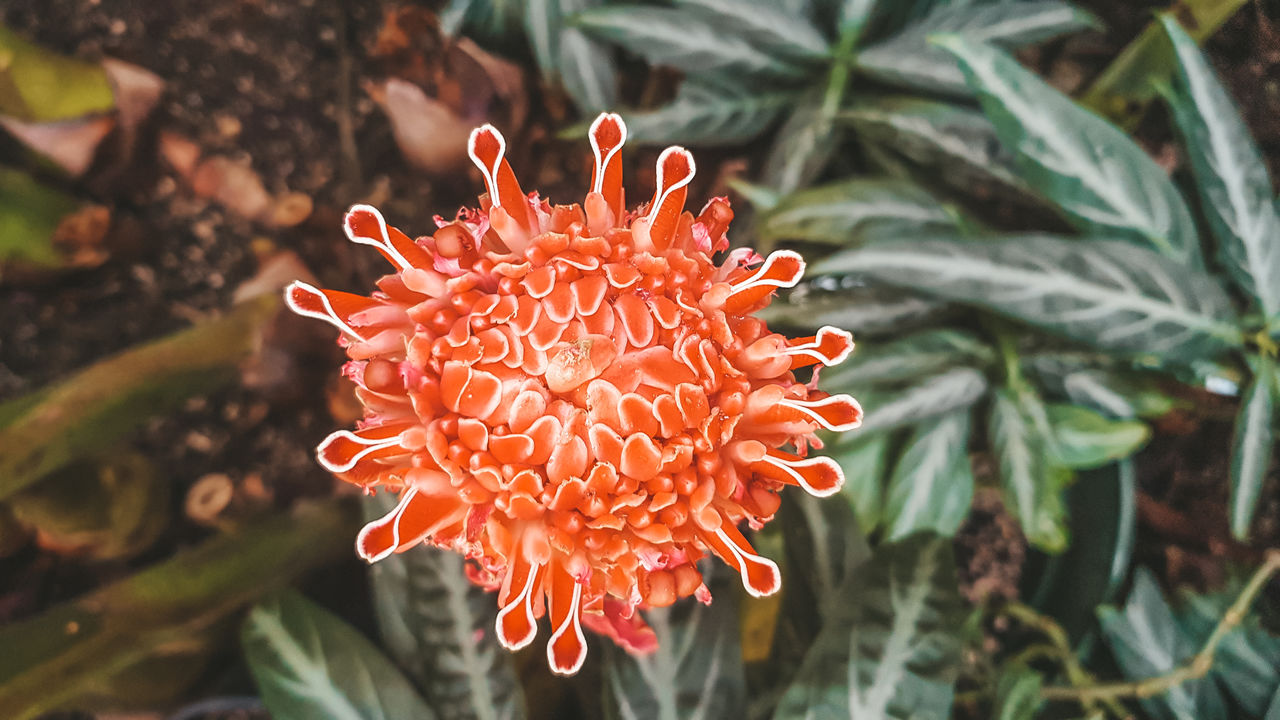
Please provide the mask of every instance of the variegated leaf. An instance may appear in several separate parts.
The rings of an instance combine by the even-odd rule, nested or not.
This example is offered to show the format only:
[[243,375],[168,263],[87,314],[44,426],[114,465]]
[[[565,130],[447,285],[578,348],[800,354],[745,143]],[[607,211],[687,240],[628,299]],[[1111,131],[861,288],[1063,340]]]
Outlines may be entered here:
[[[442,720],[517,720],[526,716],[522,691],[514,671],[510,654],[499,645],[493,628],[497,610],[495,597],[468,581],[462,556],[447,550],[423,546],[381,560],[370,567],[373,601],[380,632],[391,655],[416,681]],[[388,492],[365,499],[366,516],[371,520],[393,510],[396,498]]]
[[1025,235],[974,242],[955,239],[907,240],[874,244],[835,254],[810,269],[817,273],[858,273],[882,282],[911,288],[920,292],[979,306],[1109,350],[1184,361],[1213,356],[1226,346],[1238,346],[1243,342],[1228,297],[1210,276],[1135,245],[1119,241],[1085,240],[1045,235]]
[[935,41],[956,56],[1004,144],[1015,152],[1021,175],[1036,191],[1057,205],[1078,227],[1103,235],[1122,237],[1153,248],[1186,266],[1203,267],[1196,226],[1184,201],[1164,171],[1143,150],[1115,126],[1073,102],[999,49],[950,34]]

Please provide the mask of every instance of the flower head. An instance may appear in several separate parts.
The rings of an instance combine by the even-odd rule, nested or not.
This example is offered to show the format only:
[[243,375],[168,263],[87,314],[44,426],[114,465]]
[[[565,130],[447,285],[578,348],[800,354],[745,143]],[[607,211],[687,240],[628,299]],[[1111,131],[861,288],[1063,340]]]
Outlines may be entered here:
[[453,549],[474,560],[472,580],[498,591],[497,637],[514,650],[533,642],[538,617],[550,613],[549,663],[556,673],[574,674],[587,655],[583,624],[636,652],[657,645],[636,608],[666,606],[688,595],[711,601],[695,563],[710,552],[738,571],[751,595],[769,595],[781,586],[777,565],[756,553],[737,527],[743,520],[757,529],[776,513],[781,487],[794,484],[819,497],[836,493],[844,479],[837,463],[808,455],[818,428],[840,431],[858,426],[862,412],[851,396],[826,394],[795,380],[794,369],[843,361],[854,346],[849,333],[825,326],[812,337],[788,340],[752,316],[780,288],[793,286],[804,272],[802,257],[785,249],[763,258],[749,250],[728,251],[729,202],[715,197],[695,216],[683,209],[696,166],[690,152],[675,146],[660,154],[654,198],[634,211],[626,211],[619,153],[627,133],[621,117],[605,113],[590,127],[595,166],[592,188],[581,205],[554,205],[522,190],[506,160],[504,137],[488,124],[471,133],[469,150],[488,186],[479,210],[463,210],[451,222],[438,217],[436,233],[414,240],[387,224],[374,208],[357,204],[344,218],[350,240],[375,247],[394,267],[370,297],[319,289],[297,281],[285,293],[293,310],[335,324],[350,359],[343,371],[355,384],[366,415],[355,431],[335,431],[317,449],[320,464],[347,482],[400,493],[397,508],[359,533],[356,550],[370,563],[426,542]]

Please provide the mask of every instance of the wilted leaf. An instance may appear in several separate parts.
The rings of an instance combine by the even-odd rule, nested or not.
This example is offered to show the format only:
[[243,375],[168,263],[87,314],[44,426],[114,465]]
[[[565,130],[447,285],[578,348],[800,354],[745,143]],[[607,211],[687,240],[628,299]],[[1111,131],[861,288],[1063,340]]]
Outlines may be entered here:
[[1007,507],[1018,519],[1029,542],[1049,553],[1062,552],[1068,543],[1065,512],[1061,494],[1072,477],[1070,471],[1055,462],[1054,438],[1048,435],[1043,416],[1045,411],[1038,398],[1025,391],[1002,389],[994,395],[988,431],[997,459]]
[[[1139,35],[1126,46],[1096,78],[1080,99],[1083,104],[1126,128],[1135,128],[1156,95],[1158,87],[1173,78],[1175,62],[1166,34],[1159,20],[1152,20]],[[1177,0],[1169,3],[1169,8],[1177,12],[1184,19],[1192,37],[1201,43],[1216,33],[1221,26],[1245,4],[1245,0]]]
[[88,170],[102,141],[116,126],[114,117],[94,115],[58,122],[36,123],[20,121],[12,118],[0,117],[0,127],[37,154],[50,161],[72,178],[78,178]]
[[[1193,642],[1179,631],[1171,610],[1150,571],[1142,567],[1135,573],[1133,586],[1123,612],[1107,606],[1097,609],[1105,639],[1125,676],[1134,681],[1154,677],[1168,673],[1188,660],[1198,649]],[[1210,678],[1190,680],[1174,685],[1163,694],[1141,701],[1145,709],[1162,720],[1215,720],[1228,717],[1221,694]]]
[[1212,356],[1225,346],[1242,343],[1229,299],[1211,277],[1147,250],[1125,242],[1075,239],[1043,235],[1026,235],[976,242],[939,239],[875,243],[835,254],[810,269],[819,273],[861,273],[878,280],[956,301],[971,303],[1108,350],[1183,360]]
[[888,97],[859,100],[840,116],[853,125],[860,140],[884,152],[910,160],[919,173],[941,180],[958,189],[971,191],[976,183],[995,183],[1019,194],[1030,192],[1015,170],[1013,153],[1001,143],[990,120],[979,111],[954,104],[911,97]]
[[741,35],[723,32],[721,24],[680,9],[634,5],[614,5],[585,11],[574,16],[570,22],[590,35],[612,42],[643,58],[652,65],[669,66],[686,72],[699,73],[722,70],[765,78],[785,79],[805,76],[806,71],[802,63],[788,62],[780,57],[772,55]]
[[271,294],[241,304],[224,317],[213,320],[103,360],[50,387],[0,405],[0,499],[6,498],[48,473],[76,459],[107,449],[151,416],[180,405],[190,396],[208,391],[236,379],[238,364],[255,350],[264,324],[278,313],[281,304],[279,298]]
[[1262,356],[1256,366],[1254,379],[1243,399],[1236,422],[1232,446],[1231,465],[1230,522],[1232,534],[1242,541],[1247,540],[1254,515],[1260,498],[1276,439],[1273,434],[1275,392],[1273,388],[1275,361],[1267,356]]
[[241,634],[246,660],[267,708],[277,720],[396,720],[407,718],[434,720],[435,714],[388,658],[354,628],[294,591],[284,592],[255,606],[247,616]]
[[113,559],[131,556],[149,547],[162,533],[169,521],[169,482],[160,478],[146,458],[132,453],[113,454],[99,465],[88,462],[67,467],[9,499],[9,506],[18,522],[35,529],[38,544],[47,550],[68,555],[82,555],[97,560]]
[[866,335],[895,334],[921,326],[941,316],[947,310],[944,303],[901,290],[881,286],[821,284],[811,282],[802,284],[785,298],[776,299],[758,315],[771,324],[813,330],[826,324],[852,331],[856,338]]
[[964,613],[956,583],[950,542],[921,534],[906,541],[880,546],[871,560],[845,580],[840,593],[844,600],[835,607],[774,714],[775,720],[810,718],[893,718],[947,718],[960,663],[961,644],[957,633]]
[[113,94],[105,70],[97,64],[63,56],[47,50],[25,40],[6,28],[0,25],[0,114],[25,122],[41,123],[74,119],[88,115],[105,113],[114,108]]
[[1280,321],[1280,213],[1275,206],[1271,182],[1266,166],[1237,109],[1193,39],[1168,15],[1161,17],[1177,57],[1178,91],[1169,93],[1170,106],[1185,139],[1203,209],[1218,246],[1223,265],[1242,288],[1254,297],[1266,317]]
[[849,503],[862,533],[871,533],[882,523],[883,487],[889,444],[889,435],[885,433],[862,436],[856,432],[836,438],[824,452],[839,463],[846,477],[840,492]]
[[[511,654],[499,645],[493,628],[497,610],[495,597],[469,581],[462,556],[448,550],[423,546],[384,559],[370,566],[373,601],[382,638],[388,651],[422,690],[425,698],[441,720],[515,720],[526,716],[521,689],[512,667]],[[391,493],[382,493],[364,500],[366,519],[382,517],[394,508],[397,498]]]
[[468,161],[466,150],[472,123],[456,114],[449,106],[437,99],[428,97],[417,85],[392,77],[381,84],[367,84],[366,90],[388,116],[397,145],[407,161],[416,167],[432,173],[446,173],[463,167]]
[[1184,201],[1163,170],[1118,128],[1079,106],[999,50],[955,36],[946,36],[937,42],[956,55],[1002,141],[1015,151],[1020,174],[1036,191],[1060,207],[1078,227],[1104,235],[1127,238],[1152,247],[1183,264],[1195,267],[1203,266],[1196,228]]
[[[865,415],[859,433],[864,434],[883,432],[903,425],[917,422],[968,407],[975,403],[986,393],[988,382],[983,373],[974,368],[959,366],[940,373],[922,378],[913,384],[886,394],[863,400]],[[831,386],[857,393],[857,387]]]
[[1110,419],[1090,409],[1075,405],[1063,404],[1049,404],[1047,410],[1058,452],[1058,461],[1068,468],[1077,469],[1092,469],[1129,457],[1143,446],[1150,437],[1150,429],[1142,421]]
[[968,455],[970,410],[966,408],[919,424],[908,441],[891,475],[886,493],[884,515],[887,528],[886,540],[891,542],[920,531],[931,531],[945,537],[952,536],[967,516],[974,495],[974,478]]
[[605,664],[605,699],[608,716],[620,720],[711,720],[741,716],[745,707],[746,689],[742,666],[737,620],[737,596],[729,584],[733,579],[728,571],[720,567],[710,570],[703,565],[704,577],[708,575],[715,600],[709,605],[703,605],[692,598],[687,598],[670,607],[649,609],[643,615],[658,637],[658,647],[652,654],[632,655],[614,646],[607,647]]
[[264,519],[238,533],[218,536],[138,573],[81,598],[52,607],[41,614],[0,629],[0,699],[7,720],[29,720],[50,711],[78,704],[82,697],[111,698],[116,705],[131,703],[135,692],[114,684],[114,680],[129,669],[178,653],[185,654],[193,642],[250,601],[289,582],[313,568],[350,553],[349,539],[356,532],[354,507],[329,503],[322,505],[305,504],[289,514]]
[[935,198],[915,184],[900,180],[860,178],[806,189],[789,195],[760,219],[757,232],[761,242],[769,246],[778,240],[810,241],[854,247],[868,239],[910,237],[934,231],[955,229],[955,219]]
[[1133,552],[1137,520],[1136,479],[1132,461],[1123,461],[1100,469],[1082,472],[1065,494],[1071,543],[1066,551],[1053,555],[1033,554],[1023,571],[1023,594],[1034,607],[1056,619],[1074,641],[1080,641],[1096,624],[1095,609],[1099,604],[1111,601],[1127,575]]
[[1038,0],[1031,2],[941,5],[921,20],[889,38],[859,51],[855,62],[859,71],[875,79],[913,89],[964,96],[970,94],[964,76],[954,57],[928,43],[928,36],[941,33],[955,33],[973,42],[986,42],[1009,48],[1041,42],[1057,36],[1097,26],[1097,20],[1090,14],[1068,3],[1055,0]]
[[858,346],[846,361],[822,373],[823,386],[861,387],[870,385],[906,381],[944,371],[955,366],[968,365],[983,367],[993,362],[995,358],[993,350],[979,338],[961,330],[935,329],[904,336],[900,339]]
[[624,113],[629,139],[642,143],[684,142],[689,144],[716,145],[738,143],[755,137],[777,119],[797,99],[797,93],[790,90],[751,92],[703,82],[696,78],[683,81],[673,102],[652,111]]

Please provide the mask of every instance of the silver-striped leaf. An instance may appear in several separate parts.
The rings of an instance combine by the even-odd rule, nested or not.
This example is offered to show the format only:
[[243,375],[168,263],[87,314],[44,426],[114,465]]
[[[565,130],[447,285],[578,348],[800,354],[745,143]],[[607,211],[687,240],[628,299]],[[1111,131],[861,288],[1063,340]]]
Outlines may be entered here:
[[1273,190],[1267,167],[1237,108],[1195,42],[1170,14],[1160,16],[1177,58],[1177,88],[1167,95],[1176,121],[1185,140],[1205,216],[1218,245],[1223,265],[1246,292],[1254,296],[1266,317],[1280,321],[1280,214],[1273,201]]
[[[497,611],[495,596],[474,585],[466,576],[464,559],[457,553],[424,545],[389,557],[369,566],[372,598],[380,633],[392,657],[410,674],[442,720],[521,720],[526,714],[522,690],[514,671],[511,654],[499,645],[493,628]],[[388,492],[364,499],[366,516],[371,519],[383,516],[395,506],[396,497]]]
[[1153,248],[1187,266],[1203,267],[1197,231],[1184,200],[1166,174],[1139,146],[1112,124],[1080,106],[1023,67],[1001,50],[953,34],[935,39],[936,44],[954,53],[1003,143],[1014,151],[1021,176],[1039,193],[1057,205],[1078,227],[1098,234],[1122,237]]
[[1048,235],[1005,236],[980,242],[946,238],[876,243],[835,254],[811,267],[811,272],[855,274],[955,301],[970,303],[1107,350],[1185,361],[1213,356],[1226,346],[1240,346],[1242,339],[1229,298],[1210,276],[1138,246],[1120,241],[1088,240]]

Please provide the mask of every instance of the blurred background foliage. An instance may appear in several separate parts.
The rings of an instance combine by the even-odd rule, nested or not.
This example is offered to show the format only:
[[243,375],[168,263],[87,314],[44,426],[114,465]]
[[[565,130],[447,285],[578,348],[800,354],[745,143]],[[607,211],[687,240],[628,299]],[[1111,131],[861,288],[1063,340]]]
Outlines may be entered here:
[[[1262,0],[1118,3],[974,0],[510,0],[146,3],[117,0],[12,0],[0,8],[0,648],[0,717],[65,718],[128,710],[149,718],[1077,718],[1280,719],[1280,507],[1275,456],[1280,370],[1280,213],[1271,176],[1280,165],[1280,5]],[[331,428],[359,417],[328,333],[281,313],[278,289],[298,276],[353,290],[369,287],[379,268],[337,242],[341,209],[355,201],[376,203],[406,229],[472,201],[480,184],[465,159],[466,131],[491,120],[512,138],[512,163],[551,199],[577,198],[588,177],[583,124],[601,110],[621,110],[640,149],[628,155],[633,187],[649,187],[655,152],[669,142],[693,146],[700,162],[695,196],[731,195],[738,246],[800,248],[810,262],[808,280],[767,310],[772,326],[803,332],[830,323],[854,332],[856,354],[818,379],[825,390],[856,395],[868,412],[862,429],[827,444],[848,478],[836,499],[786,494],[778,519],[753,539],[784,571],[781,595],[751,599],[718,567],[707,570],[717,601],[648,611],[661,649],[643,658],[598,643],[579,678],[551,678],[533,650],[510,655],[491,636],[495,600],[467,582],[461,557],[423,547],[363,569],[350,551],[361,518],[382,515],[387,498],[352,498],[311,462],[310,448]]]

